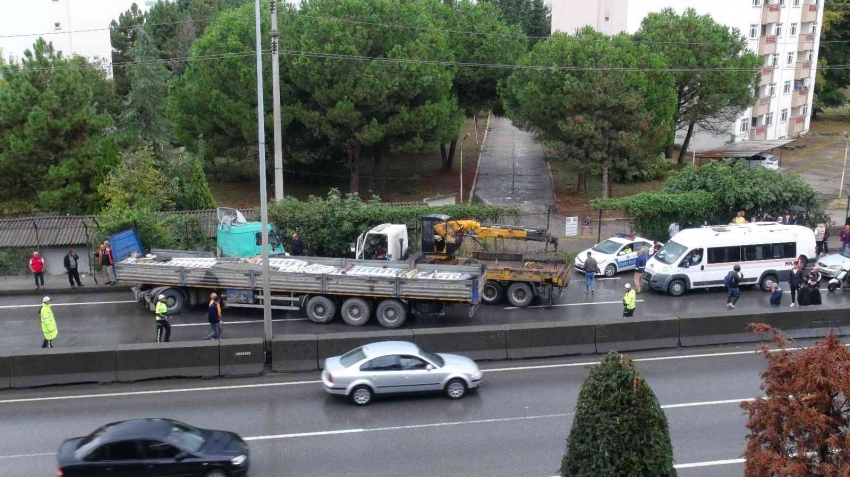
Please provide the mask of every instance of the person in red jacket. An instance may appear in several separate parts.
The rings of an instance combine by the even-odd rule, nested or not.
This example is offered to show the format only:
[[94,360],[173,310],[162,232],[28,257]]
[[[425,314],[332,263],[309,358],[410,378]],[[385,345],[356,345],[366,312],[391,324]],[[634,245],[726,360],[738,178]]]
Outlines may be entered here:
[[41,290],[44,286],[44,279],[43,275],[45,263],[43,258],[40,255],[38,251],[33,251],[32,257],[29,261],[29,269],[33,272],[36,286],[36,290]]

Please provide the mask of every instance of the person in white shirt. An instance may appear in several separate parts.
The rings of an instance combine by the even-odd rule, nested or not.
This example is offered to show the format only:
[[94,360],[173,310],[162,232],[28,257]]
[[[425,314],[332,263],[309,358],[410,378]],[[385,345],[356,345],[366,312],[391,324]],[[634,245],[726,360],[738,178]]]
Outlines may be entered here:
[[668,228],[669,237],[672,238],[679,232],[679,223],[677,222],[673,222]]

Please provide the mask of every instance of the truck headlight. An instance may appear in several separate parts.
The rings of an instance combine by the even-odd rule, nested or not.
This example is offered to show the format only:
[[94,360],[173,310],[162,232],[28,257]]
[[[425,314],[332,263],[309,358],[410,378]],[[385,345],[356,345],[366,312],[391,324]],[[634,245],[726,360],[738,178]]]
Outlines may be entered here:
[[240,455],[230,460],[232,465],[237,466],[244,464],[247,459],[247,455]]

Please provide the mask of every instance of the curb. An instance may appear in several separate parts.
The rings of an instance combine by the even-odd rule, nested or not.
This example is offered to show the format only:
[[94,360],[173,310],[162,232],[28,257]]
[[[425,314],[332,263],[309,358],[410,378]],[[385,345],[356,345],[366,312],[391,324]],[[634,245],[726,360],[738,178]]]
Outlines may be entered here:
[[487,137],[489,131],[490,121],[492,115],[492,111],[488,111],[488,116],[483,139],[480,147],[476,170],[472,185],[470,191],[467,203],[471,203],[472,199],[475,195],[475,191],[479,174],[481,161],[485,146]]
[[67,287],[59,288],[55,288],[51,287],[46,290],[37,291],[33,289],[0,289],[0,297],[23,296],[65,295],[103,293],[122,289],[125,287],[115,286],[86,286],[81,288],[73,289]]

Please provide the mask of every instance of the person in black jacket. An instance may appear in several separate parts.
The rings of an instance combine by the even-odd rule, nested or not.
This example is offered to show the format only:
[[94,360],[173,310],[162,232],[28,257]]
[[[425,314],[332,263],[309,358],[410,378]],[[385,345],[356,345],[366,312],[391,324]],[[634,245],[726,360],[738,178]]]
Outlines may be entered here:
[[69,249],[69,251],[64,258],[64,268],[66,269],[71,288],[73,289],[77,286],[84,286],[81,282],[78,271],[79,258],[73,249]]
[[727,303],[727,308],[733,309],[740,296],[740,279],[743,278],[741,271],[741,267],[739,265],[735,265],[732,271],[729,272],[724,280],[724,283],[728,292]]
[[302,241],[295,232],[292,236],[292,244],[291,251],[293,256],[299,256],[303,255],[304,246]]
[[797,302],[797,294],[799,290],[803,283],[803,273],[800,267],[799,262],[795,262],[794,266],[791,271],[789,277],[789,284],[791,296],[791,307],[795,306]]
[[811,305],[822,305],[822,298],[821,293],[819,287],[819,276],[815,277],[813,272],[810,277],[809,281],[811,298]]
[[798,292],[797,300],[798,306],[808,306],[812,304],[812,295],[811,288],[808,281],[804,281],[801,287]]

